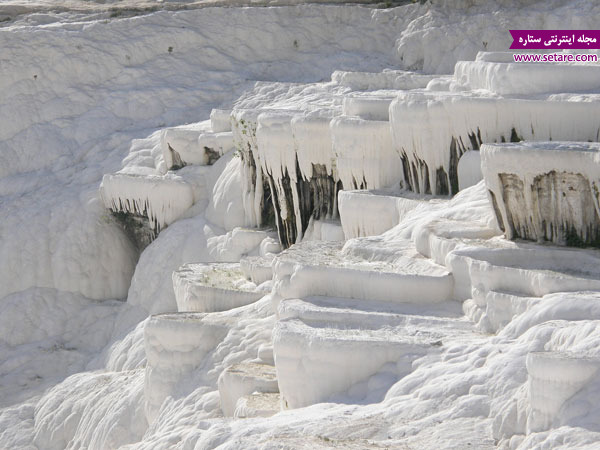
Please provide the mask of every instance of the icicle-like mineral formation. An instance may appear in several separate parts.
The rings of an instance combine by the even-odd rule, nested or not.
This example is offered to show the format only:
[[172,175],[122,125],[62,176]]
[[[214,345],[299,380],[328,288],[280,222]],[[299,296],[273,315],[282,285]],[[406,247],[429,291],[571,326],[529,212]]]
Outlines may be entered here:
[[301,240],[311,219],[327,219],[337,215],[336,195],[340,187],[334,175],[334,161],[332,156],[331,141],[329,130],[329,118],[318,115],[304,116],[292,111],[280,111],[262,113],[258,119],[257,136],[259,159],[269,184],[275,215],[275,220],[281,244],[287,247]]
[[482,146],[481,154],[484,177],[499,224],[509,239],[519,238],[540,241],[551,241],[559,245],[600,247],[600,143],[552,142],[524,142],[516,144],[487,144]]
[[[411,189],[417,192],[443,195],[454,194],[458,191],[458,160],[468,150],[478,150],[483,143],[508,142],[518,142],[522,140],[583,140],[596,141],[600,132],[600,102],[580,102],[570,98],[557,98],[550,101],[541,100],[503,99],[488,97],[476,97],[471,95],[434,92],[402,93],[390,106],[393,142],[403,161],[406,182]],[[565,120],[565,117],[576,117],[577,121]]]
[[268,178],[264,176],[259,154],[256,134],[260,110],[249,110],[242,109],[232,111],[231,119],[233,138],[237,156],[243,159],[243,179],[242,183],[243,193],[243,204],[247,225],[256,227],[267,226],[273,223],[274,217],[271,199],[271,189]]
[[180,217],[194,202],[194,194],[192,186],[177,175],[171,174],[163,176],[153,175],[139,175],[122,173],[104,175],[100,190],[101,197],[106,207],[112,211],[123,224],[126,230],[137,246],[141,250],[154,240],[160,231]]

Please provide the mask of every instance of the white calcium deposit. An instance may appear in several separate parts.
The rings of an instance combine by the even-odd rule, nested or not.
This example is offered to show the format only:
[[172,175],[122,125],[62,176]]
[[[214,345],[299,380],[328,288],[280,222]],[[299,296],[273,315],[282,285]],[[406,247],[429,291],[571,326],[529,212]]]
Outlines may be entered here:
[[[10,0],[0,3],[0,449],[28,449],[449,448],[500,449],[597,448],[600,441],[600,250],[564,247],[565,242],[513,241],[511,232],[496,219],[508,217],[503,203],[494,208],[490,191],[502,197],[498,173],[514,173],[530,184],[541,172],[563,171],[584,176],[596,211],[600,104],[598,65],[519,65],[511,61],[509,29],[595,29],[600,18],[600,5],[585,0],[436,0],[400,6],[277,2],[191,2],[136,0],[99,2]],[[585,234],[588,230],[576,190],[567,197],[570,209],[550,209],[556,222]],[[537,209],[529,196],[518,213],[523,224]],[[539,194],[551,198],[553,189],[542,186]],[[130,238],[146,235],[145,247]]]

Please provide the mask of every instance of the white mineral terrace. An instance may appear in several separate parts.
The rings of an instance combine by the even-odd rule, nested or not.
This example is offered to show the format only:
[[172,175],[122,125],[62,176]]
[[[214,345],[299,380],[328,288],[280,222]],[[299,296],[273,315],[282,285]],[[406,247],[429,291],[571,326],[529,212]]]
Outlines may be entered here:
[[256,256],[246,257],[240,260],[240,268],[246,278],[254,283],[258,285],[266,281],[271,280],[273,275],[272,270],[273,255],[272,254],[268,256]]
[[173,284],[178,310],[184,312],[211,312],[227,310],[254,302],[264,295],[264,291],[257,289],[257,285],[245,278],[239,264],[217,263],[201,264],[186,264],[173,273]]
[[600,206],[597,191],[600,180],[600,143],[555,142],[525,143],[482,146],[482,168],[487,186],[493,201],[499,223],[509,239],[517,237],[540,241],[548,240],[563,245],[569,240],[591,245],[600,239]]
[[8,0],[0,5],[0,298],[0,449],[132,449],[347,448],[521,450],[600,449],[600,63],[515,64],[507,28],[593,30],[600,21],[600,4],[583,0],[436,0],[389,5],[307,4],[286,0],[240,7],[240,2],[89,2],[85,5]]
[[386,190],[343,190],[338,193],[338,205],[341,223],[344,231],[345,238],[348,239],[381,234],[397,225],[415,208],[428,208],[433,204],[445,202],[444,198],[436,198],[415,194],[408,191]]
[[249,362],[231,366],[222,373],[218,380],[221,406],[224,415],[229,417],[234,416],[237,410],[238,401],[244,397],[254,393],[279,393],[278,382],[275,369],[272,365],[268,365]]
[[[443,344],[470,333],[471,324],[463,319],[429,316],[422,308],[418,315],[402,315],[402,308],[381,305],[377,308],[362,310],[360,304],[342,299],[317,297],[304,300],[283,300],[279,306],[279,321],[274,332],[274,352],[283,408],[296,408],[341,397],[345,393],[356,401],[368,392],[372,401],[387,390],[394,382],[410,372],[412,361],[429,353],[437,353]],[[437,314],[445,310],[439,307]]]
[[147,361],[144,386],[146,415],[149,421],[153,420],[156,416],[164,399],[177,390],[178,386],[200,366],[206,358],[210,358],[210,354],[219,342],[225,338],[231,324],[231,319],[215,317],[199,313],[172,313],[156,315],[152,317],[144,328],[144,344]]
[[[452,297],[453,278],[446,268],[438,265],[418,253],[415,248],[408,245],[402,250],[398,249],[398,258],[394,264],[355,258],[341,252],[342,244],[334,242],[305,242],[288,249],[277,256],[273,265],[274,279],[274,293],[281,298],[299,298],[316,295],[405,303],[434,303],[448,300]],[[427,285],[427,290],[423,291],[423,285]]]
[[100,190],[103,201],[107,207],[116,212],[122,212],[147,217],[153,228],[159,230],[172,223],[194,204],[193,187],[179,176],[172,174],[167,176],[151,175],[110,174],[104,176]]

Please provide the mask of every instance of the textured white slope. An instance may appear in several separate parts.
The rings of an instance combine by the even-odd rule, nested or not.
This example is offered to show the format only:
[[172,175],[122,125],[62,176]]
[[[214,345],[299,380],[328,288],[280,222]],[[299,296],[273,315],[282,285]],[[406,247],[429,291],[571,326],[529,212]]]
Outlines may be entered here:
[[[118,226],[96,197],[95,187],[90,192],[90,186],[73,183],[71,190],[64,191],[56,181],[60,176],[42,176],[32,192],[20,192],[19,188],[30,188],[18,180],[0,179],[0,187],[6,188],[0,202],[2,213],[2,225],[0,229],[0,259],[3,263],[0,268],[0,297],[32,287],[54,288],[80,294],[94,299],[125,298],[138,255]],[[47,189],[43,187],[47,180]],[[11,192],[10,187],[17,191]]]
[[[309,443],[319,445],[326,439],[340,446],[361,448],[370,443],[374,445],[428,447],[475,446],[479,448],[492,448],[494,439],[508,439],[516,433],[525,433],[527,413],[527,374],[525,359],[529,351],[542,351],[548,342],[553,342],[547,349],[559,351],[574,342],[580,342],[575,351],[588,351],[596,344],[593,338],[583,339],[586,334],[577,325],[561,331],[560,319],[595,318],[594,301],[580,302],[582,316],[573,316],[570,311],[576,303],[567,296],[557,297],[550,308],[539,307],[520,316],[514,328],[506,328],[500,336],[444,343],[439,350],[439,357],[418,359],[413,363],[412,372],[389,390],[384,403],[370,406],[338,406],[323,404],[295,411],[293,415],[282,413],[272,418],[228,422],[214,419],[220,406],[215,392],[217,375],[226,367],[220,361],[227,355],[227,365],[256,357],[258,345],[268,342],[264,335],[273,325],[272,319],[258,319],[256,309],[270,305],[270,298],[243,309],[245,319],[236,324],[216,353],[215,363],[189,375],[190,379],[200,379],[206,376],[212,381],[209,388],[202,382],[180,386],[179,394],[163,403],[155,422],[151,424],[143,439],[135,448],[167,448],[174,442],[182,442],[202,448],[210,448],[220,444],[227,448],[245,446],[289,444],[290,448],[301,448]],[[485,209],[478,199],[485,199],[485,190],[477,186],[427,212],[413,210],[396,229],[384,236],[389,244],[399,240],[397,236],[419,228],[415,225],[445,217],[455,220],[486,220]],[[385,321],[373,318],[368,321],[357,317],[356,322],[362,327],[382,327]],[[568,431],[566,439],[590,440],[592,435],[578,436],[577,431]],[[564,430],[552,437],[538,437],[552,443],[566,434]],[[363,244],[375,245],[372,251],[377,251],[375,238],[367,238]],[[255,350],[241,356],[234,349]],[[554,320],[558,326],[548,327],[547,320]],[[168,230],[153,245],[168,237]],[[526,442],[517,434],[513,442]],[[172,345],[187,344],[174,338]],[[376,379],[371,384],[374,388],[383,379]],[[585,423],[580,418],[570,424]],[[242,318],[237,312],[234,322]],[[492,424],[497,431],[491,434]]]
[[123,304],[115,301],[98,302],[76,294],[49,289],[32,288],[21,292],[12,294],[0,299],[0,376],[3,380],[0,386],[0,408],[40,394],[45,390],[71,374],[85,369],[95,353],[100,351],[110,340],[113,328],[112,324]]
[[[410,70],[423,70],[427,73],[451,73],[457,60],[473,60],[478,51],[506,51],[512,42],[509,29],[529,30],[534,29],[593,29],[593,23],[599,12],[599,4],[581,0],[575,2],[560,0],[541,2],[530,0],[505,0],[491,4],[485,0],[468,1],[464,0],[437,0],[433,2],[439,7],[429,11],[410,23],[396,43],[397,52],[402,61],[402,68]],[[493,6],[494,13],[490,15],[490,6]]]
[[[394,62],[393,41],[399,20],[395,11],[376,11],[360,8],[301,7],[296,8],[254,9],[232,9],[214,8],[178,13],[160,12],[128,19],[39,26],[5,27],[0,30],[0,88],[4,94],[0,110],[0,188],[3,222],[0,237],[0,259],[13,262],[0,268],[2,295],[35,286],[54,287],[96,298],[124,298],[137,255],[95,200],[97,186],[103,174],[116,171],[132,138],[146,136],[152,129],[207,118],[211,107],[234,100],[254,79],[306,80],[327,78],[335,68],[377,65],[380,69]],[[157,169],[159,154],[150,146],[134,144],[127,164]],[[236,32],[220,40],[224,22]],[[48,168],[44,172],[18,177],[22,173]],[[371,55],[368,61],[358,55]],[[204,49],[199,59],[198,49]]]
[[[165,173],[158,129],[208,118],[210,107],[342,111],[342,95],[352,88],[331,83],[268,83],[268,80],[327,81],[335,68],[376,73],[389,66],[450,72],[457,58],[472,57],[478,49],[507,48],[507,28],[514,27],[595,28],[599,6],[583,1],[504,1],[505,8],[490,15],[490,3],[476,2],[434,2],[437,6],[411,5],[395,10],[303,5],[296,8],[216,8],[181,13],[162,12],[118,21],[37,25],[57,17],[31,17],[31,26],[0,28],[0,232],[2,322],[8,344],[0,344],[1,389],[11,394],[0,399],[0,448],[240,448],[241,447],[565,448],[598,442],[598,383],[587,384],[563,405],[551,432],[526,434],[530,392],[527,385],[527,355],[533,352],[573,352],[598,357],[598,293],[558,293],[518,308],[497,336],[460,337],[443,342],[432,355],[411,359],[411,372],[388,389],[388,373],[360,385],[360,381],[340,376],[341,383],[359,381],[355,393],[384,402],[372,405],[321,404],[263,419],[225,420],[221,417],[217,378],[227,367],[257,358],[259,350],[271,347],[274,322],[271,298],[214,316],[228,324],[222,339],[196,344],[198,336],[176,327],[148,325],[147,312],[173,311],[176,307],[170,280],[172,271],[188,261],[237,261],[245,254],[277,249],[271,238],[240,230],[241,195],[234,192],[244,183],[234,160],[217,163],[206,192],[213,193],[174,222],[143,252],[136,267],[137,254],[101,207],[95,192],[103,174],[124,167],[125,172]],[[500,238],[482,182],[446,202],[428,202],[406,211],[396,226],[382,235],[350,240],[333,260],[345,265],[360,259],[366,267],[411,267],[418,273],[433,268],[446,276],[446,255],[463,244],[495,247]],[[357,356],[351,361],[361,370],[361,361],[386,361],[385,352],[359,347],[363,355],[338,352],[335,342],[356,342],[371,326],[386,344],[405,332],[390,330],[380,315],[335,314],[365,327],[338,333],[327,327],[305,335],[328,338],[317,343],[344,364],[343,355]],[[319,252],[305,252],[299,270],[309,267],[319,278],[311,286],[312,276],[298,283],[311,289],[334,286],[347,294],[362,280],[347,275],[348,284],[333,270],[318,271]],[[415,283],[414,289],[373,284],[369,287],[390,297],[391,289],[419,298],[430,286]],[[143,344],[145,326],[150,337],[148,359],[159,377],[149,376],[146,393]],[[321,122],[311,160],[328,141]],[[89,299],[124,298],[135,266],[127,305]],[[209,357],[187,365],[186,357],[201,348]],[[377,84],[387,76],[360,76],[358,81]],[[585,258],[577,250],[571,264],[581,266]],[[358,396],[339,395],[337,402],[357,401]],[[308,173],[311,161],[299,161],[302,173]],[[559,276],[553,288],[569,287]],[[330,153],[323,152],[321,163],[328,164]],[[150,423],[144,405],[150,400]],[[310,345],[298,347],[310,356]],[[130,145],[131,139],[151,135]]]
[[561,409],[566,402],[589,383],[594,381],[595,376],[600,366],[600,360],[592,357],[563,352],[531,352],[527,358],[527,366],[529,378],[529,396],[531,407],[528,418],[528,431],[540,431],[550,429],[556,419],[561,419]]
[[115,448],[140,439],[147,425],[141,403],[143,396],[143,370],[129,372],[93,374],[83,373],[72,376],[64,383],[56,387],[43,397],[36,407],[35,416],[35,435],[34,442],[38,448],[57,449],[73,449],[85,447],[94,448]]

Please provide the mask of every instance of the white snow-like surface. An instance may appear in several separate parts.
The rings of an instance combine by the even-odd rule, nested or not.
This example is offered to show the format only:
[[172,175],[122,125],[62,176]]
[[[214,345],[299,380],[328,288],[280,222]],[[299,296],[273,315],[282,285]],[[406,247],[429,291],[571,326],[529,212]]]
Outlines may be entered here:
[[[116,373],[85,373],[73,375],[64,383],[57,386],[42,397],[35,410],[35,432],[34,443],[39,448],[55,449],[76,448],[117,448],[123,445],[135,442],[142,437],[147,425],[143,407],[144,389],[143,369]],[[95,404],[93,410],[88,410],[91,403]]]
[[265,393],[255,392],[249,395],[246,395],[238,399],[234,413],[235,418],[268,417],[272,416],[280,411],[280,397],[279,393]]
[[[238,109],[233,112],[231,118],[233,139],[240,159],[245,158],[248,162],[242,163],[244,168],[241,172],[242,200],[245,220],[244,224],[248,226],[262,226],[261,206],[263,195],[263,171],[259,170],[262,166],[259,158],[256,137],[257,122],[259,111],[253,110]],[[249,163],[253,163],[255,169],[253,173],[248,169]]]
[[210,115],[211,126],[211,130],[216,133],[227,132],[231,131],[231,110],[213,109]]
[[232,152],[221,157],[215,164],[215,170],[219,171],[220,175],[213,186],[212,193],[209,194],[209,203],[205,213],[206,218],[212,223],[228,231],[232,231],[234,228],[243,226],[245,222],[242,191],[241,170],[242,165],[241,158],[236,157]]
[[211,264],[186,264],[173,273],[173,284],[178,311],[183,312],[212,312],[228,310],[254,302],[263,296],[264,292],[259,291],[254,283],[246,279],[238,264],[218,263]]
[[[530,97],[531,70],[517,68],[513,78],[500,78],[507,55],[487,54],[469,67],[469,83],[428,73],[451,73],[457,61],[473,59],[479,50],[505,50],[510,42],[507,28],[592,29],[599,18],[600,6],[581,0],[437,1],[386,10],[355,6],[309,5],[251,8],[213,6],[181,11],[131,11],[112,19],[106,5],[87,2],[76,12],[39,2],[15,9],[13,0],[0,11],[20,14],[0,27],[0,346],[0,448],[328,448],[594,448],[600,440],[600,391],[593,361],[598,358],[599,326],[597,251],[508,242],[500,235],[485,184],[476,182],[476,164],[459,163],[457,178],[463,190],[450,200],[374,193],[340,192],[341,225],[334,216],[313,220],[301,243],[270,262],[281,249],[271,230],[242,228],[262,225],[262,174],[246,170],[244,149],[252,150],[255,166],[306,181],[324,168],[327,177],[373,188],[400,184],[402,147],[411,162],[427,161],[430,184],[437,181],[436,169],[451,167],[447,152],[453,137],[469,148],[469,134],[481,129],[483,143],[510,137],[513,126],[520,138],[597,140],[597,100],[591,68],[557,67],[557,78],[535,86],[542,94]],[[184,264],[236,263],[248,257],[247,273],[261,280],[264,299],[223,312],[178,314],[171,274]],[[102,204],[97,190],[104,175],[126,180],[109,198],[127,198],[169,225],[140,255]],[[227,368],[274,364],[282,394],[249,392],[261,381],[218,383]],[[162,143],[171,141],[175,151],[203,156],[172,172]],[[187,182],[191,196],[160,190],[147,197],[154,179]],[[224,156],[207,168],[205,146]],[[520,93],[511,99],[472,87]],[[229,153],[218,143],[232,138],[238,151]],[[221,408],[223,398],[232,417],[224,419]],[[279,400],[296,410],[278,412]],[[382,155],[388,163],[372,164]]]
[[432,204],[443,200],[429,197],[416,195],[408,191],[382,190],[343,190],[338,193],[338,203],[340,218],[345,238],[348,239],[382,234],[400,223],[410,211],[422,205]]
[[[351,399],[357,395],[347,391],[360,382],[365,382],[369,377],[377,375],[395,380],[402,377],[414,359],[424,355],[431,343],[424,339],[406,339],[390,330],[370,330],[314,328],[300,321],[294,319],[279,321],[274,331],[274,350],[277,373],[283,408],[298,408],[328,401],[335,395],[347,394]],[[370,390],[380,386],[369,386]]]
[[[446,173],[440,180],[449,185],[452,181],[447,178],[453,159],[457,164],[461,154],[468,150],[477,149],[481,143],[510,142],[515,136],[519,139],[540,141],[547,140],[567,140],[594,141],[598,139],[599,128],[595,117],[600,106],[596,95],[582,96],[574,94],[554,94],[543,100],[531,98],[499,98],[495,95],[472,92],[454,92],[416,91],[399,94],[390,107],[390,117],[394,147],[400,154],[405,155],[411,166],[413,190],[436,193],[440,190],[438,172],[442,168]],[[577,121],[567,122],[563,117],[577,117]],[[428,130],[436,130],[435,134]]]
[[463,154],[459,161],[457,166],[459,190],[461,190],[475,185],[484,178],[483,177],[481,166],[481,156],[480,152],[471,150]]
[[164,399],[181,385],[186,376],[190,376],[200,366],[203,361],[225,337],[231,325],[231,320],[226,318],[222,319],[216,318],[199,313],[172,313],[153,316],[144,329],[144,342],[146,350],[147,364],[146,369],[144,391],[146,417],[151,422],[155,419]]
[[224,416],[232,417],[237,410],[238,401],[243,397],[255,393],[279,393],[278,382],[274,366],[249,362],[232,366],[226,369],[220,376],[218,381],[221,406]]
[[546,240],[563,245],[567,243],[569,235],[573,235],[583,243],[594,245],[598,235],[598,226],[600,222],[600,205],[596,194],[599,177],[600,143],[543,142],[537,143],[526,142],[521,144],[486,145],[482,146],[482,166],[487,186],[498,210],[498,220],[509,239],[517,237],[540,241]]
[[[370,261],[341,253],[342,244],[335,242],[321,242],[307,241],[291,247],[277,256],[273,266],[274,280],[274,292],[281,298],[299,298],[315,295],[406,303],[434,303],[451,299],[453,284],[452,275],[444,268],[419,255],[409,242],[404,243],[404,247],[397,249],[398,257],[394,263]],[[424,293],[422,287],[425,283],[428,287]]]
[[[40,175],[30,186],[9,177],[0,179],[2,190],[2,225],[0,229],[0,298],[35,287],[56,289],[80,294],[93,299],[122,299],[126,297],[129,284],[137,259],[137,252],[111,217],[89,185],[72,182],[73,189],[65,192],[56,177]],[[43,188],[44,182],[49,182],[47,188]]]
[[271,280],[273,276],[272,268],[273,254],[268,254],[264,256],[256,256],[246,257],[240,260],[240,268],[247,279],[248,279],[257,285],[259,285],[266,281]]
[[354,400],[373,401],[396,381],[411,371],[411,362],[429,352],[436,352],[447,338],[469,332],[471,325],[462,319],[442,317],[447,314],[454,315],[457,308],[450,304],[441,305],[424,310],[418,315],[409,315],[415,308],[386,304],[368,307],[356,301],[321,297],[316,297],[305,300],[293,299],[281,301],[278,311],[280,320],[275,330],[274,341],[275,361],[284,408],[295,408],[325,401],[349,389],[348,396]]
[[211,112],[211,120],[190,125],[164,129],[161,135],[161,149],[167,170],[175,166],[194,165],[206,165],[214,163],[213,158],[221,156],[234,148],[233,138],[230,128],[227,130],[223,123],[229,124],[229,115],[225,115],[219,110],[212,110],[218,113]]
[[170,174],[169,176],[141,176],[125,174],[104,175],[100,191],[106,207],[116,212],[123,212],[147,217],[154,228],[159,230],[171,224],[193,205],[194,201],[193,189],[191,185],[178,176]]
[[198,155],[201,151],[198,145],[198,138],[203,132],[208,131],[209,126],[209,122],[205,121],[187,126],[174,127],[165,129],[160,133],[160,142],[162,155],[167,169],[171,169],[175,165],[181,166],[186,162],[204,163],[203,155]]
[[435,76],[416,73],[408,71],[386,69],[381,72],[336,71],[332,75],[332,80],[344,86],[350,87],[354,90],[372,90],[390,89],[399,90],[421,88],[425,87]]
[[584,387],[596,374],[600,366],[600,359],[592,357],[558,352],[533,352],[527,355],[527,367],[529,378],[529,392],[531,408],[528,418],[528,431],[539,431],[548,429],[557,418],[563,404]]
[[354,93],[344,97],[342,111],[344,115],[351,116],[356,116],[370,120],[389,121],[389,106],[392,100],[395,98],[396,92],[393,91],[389,92],[384,91],[381,95],[369,92],[368,94],[358,93]]
[[600,285],[597,267],[599,254],[595,251],[588,252],[554,247],[536,247],[521,244],[504,248],[464,248],[455,250],[447,256],[447,263],[451,268],[455,278],[463,275],[463,270],[468,270],[468,277],[458,284],[465,286],[473,286],[480,290],[491,290],[508,291],[525,295],[541,296],[551,292],[597,289]]
[[335,241],[337,242],[345,240],[345,236],[340,222],[335,220],[311,220],[305,233],[304,240],[329,241]]
[[331,125],[333,148],[337,158],[337,168],[340,179],[345,189],[377,189],[389,187],[399,187],[403,180],[401,161],[397,153],[393,149],[389,122],[385,121],[366,120],[354,117],[339,117],[332,120]]
[[320,164],[325,166],[327,173],[333,176],[334,172],[335,155],[333,150],[330,123],[335,110],[318,110],[310,113],[295,115],[291,120],[291,127],[297,151],[298,164],[304,177],[311,178],[313,171],[312,164]]

